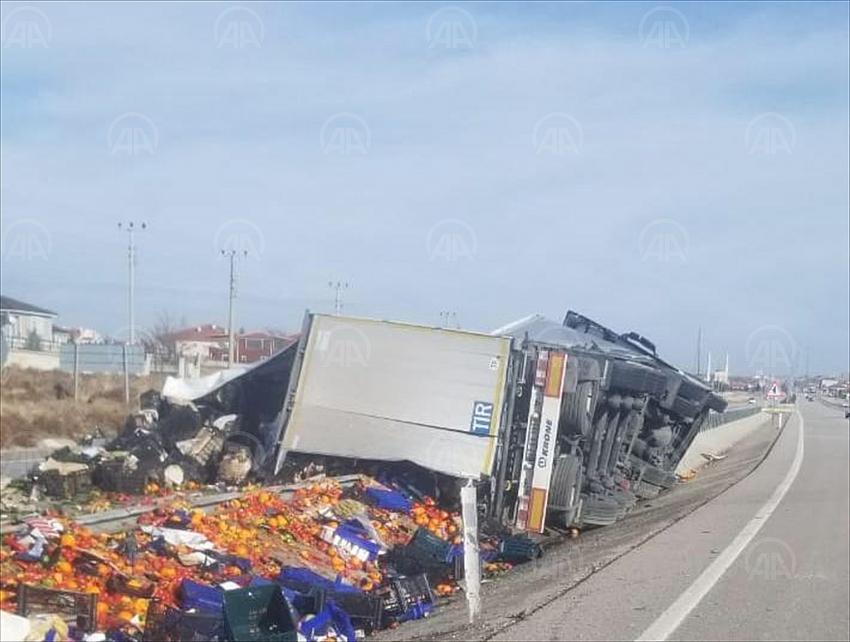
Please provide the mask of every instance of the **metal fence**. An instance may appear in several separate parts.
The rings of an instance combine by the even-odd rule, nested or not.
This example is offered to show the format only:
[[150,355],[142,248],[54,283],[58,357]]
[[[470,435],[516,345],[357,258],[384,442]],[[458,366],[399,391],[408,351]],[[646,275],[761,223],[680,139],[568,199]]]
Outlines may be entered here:
[[17,449],[0,450],[0,476],[4,477],[17,478],[26,475],[29,470],[42,461],[50,454],[51,450],[42,448],[15,448]]
[[147,374],[149,367],[143,346],[139,345],[126,346],[122,344],[65,344],[60,351],[60,369],[74,373],[76,359],[79,372],[86,373],[122,373],[126,367],[129,374],[140,375]]
[[736,409],[721,413],[711,412],[706,420],[700,428],[700,432],[705,432],[731,422],[736,421],[752,416],[761,412],[761,407],[757,406],[742,408]]

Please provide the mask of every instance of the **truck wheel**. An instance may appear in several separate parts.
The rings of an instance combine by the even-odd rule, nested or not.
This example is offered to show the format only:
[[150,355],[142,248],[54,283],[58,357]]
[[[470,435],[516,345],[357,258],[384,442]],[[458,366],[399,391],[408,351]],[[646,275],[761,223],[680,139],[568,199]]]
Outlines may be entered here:
[[612,524],[617,521],[619,515],[621,510],[619,505],[613,498],[596,495],[592,495],[584,498],[580,519],[583,524],[588,525],[604,526]]
[[592,417],[596,399],[595,381],[584,381],[578,383],[575,393],[564,393],[563,398],[563,413],[568,431],[586,437],[590,432],[592,424]]
[[649,483],[660,487],[664,489],[668,489],[675,485],[677,481],[675,474],[663,470],[651,465],[648,465],[644,468],[643,473],[642,480]]
[[636,498],[634,494],[628,491],[615,492],[613,499],[618,505],[618,519],[622,519],[634,506],[636,502]]
[[550,489],[548,509],[559,513],[560,525],[567,527],[572,526],[575,519],[580,500],[582,476],[581,477],[582,467],[580,459],[573,455],[563,455],[555,462]]
[[724,399],[718,395],[712,393],[709,397],[707,404],[708,408],[716,412],[721,413],[725,411],[728,406],[728,402]]
[[695,402],[701,404],[705,401],[709,394],[711,394],[709,389],[687,379],[683,379],[677,394],[681,397]]
[[692,418],[699,414],[702,407],[702,403],[677,396],[671,407],[672,412],[684,418]]
[[624,390],[637,393],[648,393],[660,396],[666,388],[666,378],[664,374],[653,368],[640,364],[617,360],[611,362],[611,371],[608,388]]
[[651,499],[657,497],[661,490],[661,487],[642,480],[641,481],[633,482],[631,487],[636,496],[642,499]]

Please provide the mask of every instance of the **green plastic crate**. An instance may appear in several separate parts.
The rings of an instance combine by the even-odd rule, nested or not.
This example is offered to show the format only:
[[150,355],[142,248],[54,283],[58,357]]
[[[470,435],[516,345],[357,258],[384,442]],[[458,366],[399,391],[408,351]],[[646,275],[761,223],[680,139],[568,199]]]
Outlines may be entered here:
[[288,642],[297,640],[296,626],[288,604],[279,585],[267,585],[227,591],[223,593],[225,623],[228,639],[234,642]]

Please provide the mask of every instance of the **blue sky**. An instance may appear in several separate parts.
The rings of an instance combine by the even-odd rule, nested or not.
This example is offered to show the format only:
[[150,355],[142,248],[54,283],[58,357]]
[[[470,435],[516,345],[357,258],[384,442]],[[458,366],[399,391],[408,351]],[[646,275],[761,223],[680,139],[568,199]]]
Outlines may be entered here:
[[192,323],[225,321],[228,265],[219,256],[222,247],[250,250],[240,267],[238,323],[247,328],[298,328],[305,308],[329,311],[334,298],[327,281],[347,279],[346,313],[437,324],[442,310],[456,311],[461,326],[487,330],[534,311],[560,319],[568,308],[653,338],[665,356],[693,368],[698,325],[715,357],[729,351],[733,371],[803,369],[807,352],[811,371],[848,370],[848,7],[847,3],[630,3],[522,4],[2,3],[2,293],[58,310],[61,322],[119,335],[126,326],[126,236],[117,230],[118,220],[145,220],[150,227],[138,236],[137,311],[139,325],[150,326],[163,309]]

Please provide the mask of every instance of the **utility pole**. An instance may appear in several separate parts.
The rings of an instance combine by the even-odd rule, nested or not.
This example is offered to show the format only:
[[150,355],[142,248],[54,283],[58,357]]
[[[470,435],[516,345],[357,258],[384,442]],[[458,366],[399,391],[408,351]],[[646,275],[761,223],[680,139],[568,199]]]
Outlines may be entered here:
[[221,255],[229,259],[229,289],[228,312],[228,367],[232,367],[235,360],[235,341],[234,318],[234,301],[236,297],[237,283],[237,275],[235,267],[237,258],[241,255],[243,257],[247,257],[248,253],[246,249],[241,251],[234,249],[227,250],[221,249]]
[[454,325],[455,329],[459,329],[459,325],[457,321],[457,313],[454,311],[440,311],[440,317],[441,321],[440,323],[441,327],[448,328],[452,325]]
[[128,264],[129,268],[128,273],[129,278],[128,297],[129,321],[128,344],[135,345],[135,314],[134,307],[135,253],[134,234],[137,229],[144,230],[147,228],[146,222],[141,222],[137,227],[135,221],[129,221],[125,223],[118,222],[118,229],[128,233]]
[[349,285],[348,281],[328,281],[328,287],[335,290],[334,309],[334,314],[338,316],[341,315],[343,307],[342,295],[342,291],[348,289]]

